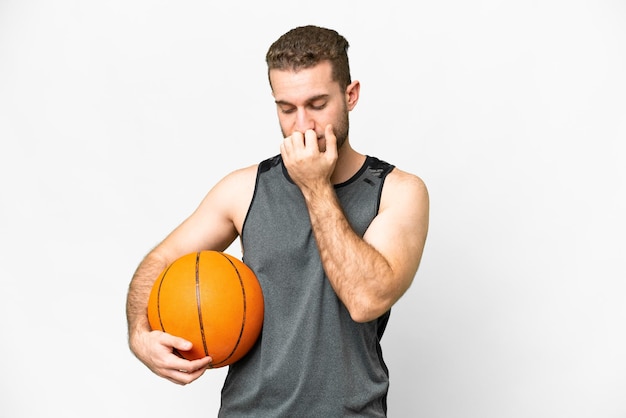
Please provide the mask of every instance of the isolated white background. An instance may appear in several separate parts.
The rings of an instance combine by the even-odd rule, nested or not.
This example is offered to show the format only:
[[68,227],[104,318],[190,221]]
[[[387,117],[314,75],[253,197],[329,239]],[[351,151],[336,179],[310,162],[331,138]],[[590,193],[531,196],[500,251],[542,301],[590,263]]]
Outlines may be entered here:
[[335,28],[349,39],[353,77],[362,83],[361,101],[351,115],[351,143],[358,150],[384,159],[423,177],[431,193],[431,229],[421,267],[411,288],[394,309],[383,347],[391,374],[389,409],[391,417],[464,418],[568,417],[626,418],[626,195],[626,3],[606,0],[358,2],[354,1],[276,2],[0,0],[0,417],[128,417],[215,416],[225,369],[210,371],[187,388],[176,386],[151,374],[127,349],[124,307],[128,281],[142,257],[193,210],[210,187],[227,172],[277,154],[281,139],[267,82],[264,55],[270,43],[291,27],[312,23]]

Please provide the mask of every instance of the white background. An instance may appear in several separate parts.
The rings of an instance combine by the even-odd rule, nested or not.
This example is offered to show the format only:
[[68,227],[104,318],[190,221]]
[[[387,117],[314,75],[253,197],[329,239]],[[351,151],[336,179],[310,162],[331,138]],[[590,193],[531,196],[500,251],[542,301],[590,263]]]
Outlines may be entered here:
[[312,23],[335,28],[349,39],[353,78],[362,81],[361,101],[351,115],[351,141],[356,150],[382,158],[425,179],[432,199],[430,232],[421,267],[411,288],[395,307],[383,345],[391,376],[389,407],[391,417],[462,418],[568,417],[626,418],[626,224],[626,3],[606,0],[369,2],[343,1],[293,2],[230,2],[151,0],[80,1],[0,0],[0,336],[0,417],[128,417],[215,416],[225,369],[209,371],[194,384],[182,388],[153,375],[127,350],[124,306],[128,281],[142,257],[193,210],[210,187],[230,170],[253,164],[277,153],[281,138],[267,80],[264,55],[271,42],[292,27]]

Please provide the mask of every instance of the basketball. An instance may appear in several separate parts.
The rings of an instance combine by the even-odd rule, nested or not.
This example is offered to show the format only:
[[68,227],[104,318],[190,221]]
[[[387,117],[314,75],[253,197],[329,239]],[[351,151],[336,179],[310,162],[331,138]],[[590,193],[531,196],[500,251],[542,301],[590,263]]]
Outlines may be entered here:
[[193,346],[190,351],[176,351],[177,355],[190,360],[211,356],[213,360],[210,367],[216,368],[229,365],[241,359],[252,347],[260,335],[263,321],[264,303],[261,286],[252,270],[240,260],[226,253],[215,251],[202,251],[182,256],[162,271],[153,285],[148,302],[148,317],[151,328],[180,337],[192,342]]

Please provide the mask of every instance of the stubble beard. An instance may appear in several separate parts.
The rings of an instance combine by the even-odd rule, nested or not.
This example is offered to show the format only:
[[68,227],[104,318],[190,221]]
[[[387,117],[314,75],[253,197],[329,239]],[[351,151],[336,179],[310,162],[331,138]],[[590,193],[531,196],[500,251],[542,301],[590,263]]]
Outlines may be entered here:
[[335,126],[333,126],[334,132],[337,139],[337,150],[340,150],[346,141],[348,137],[349,131],[349,122],[348,111],[344,106],[344,111],[342,112],[342,116]]

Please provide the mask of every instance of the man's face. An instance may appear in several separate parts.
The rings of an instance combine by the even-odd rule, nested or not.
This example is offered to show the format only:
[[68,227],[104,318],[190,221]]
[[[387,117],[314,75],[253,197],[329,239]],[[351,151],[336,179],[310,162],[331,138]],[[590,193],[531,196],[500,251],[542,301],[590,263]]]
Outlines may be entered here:
[[288,137],[296,131],[303,133],[310,129],[316,132],[320,151],[325,151],[326,145],[324,134],[325,128],[328,124],[332,124],[337,138],[337,148],[340,149],[347,139],[349,127],[348,116],[348,108],[346,98],[346,92],[342,91],[338,83],[332,80],[332,71],[331,64],[326,61],[311,68],[303,69],[296,72],[289,70],[270,70],[270,78],[281,130],[284,137]]

